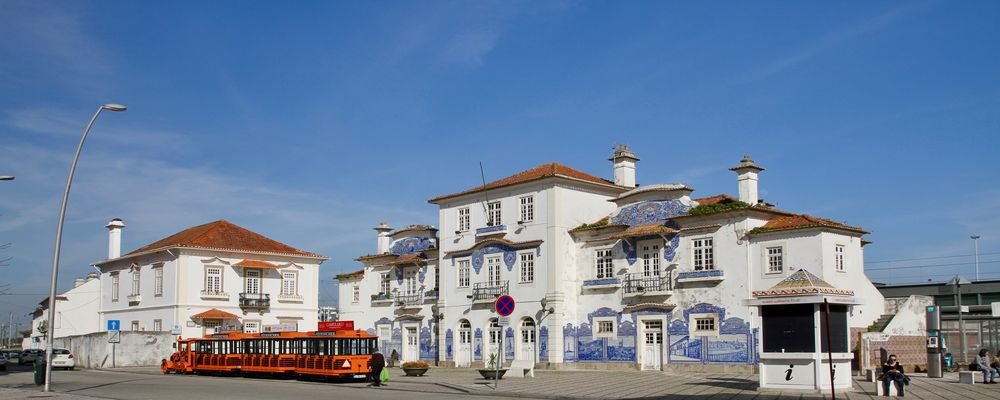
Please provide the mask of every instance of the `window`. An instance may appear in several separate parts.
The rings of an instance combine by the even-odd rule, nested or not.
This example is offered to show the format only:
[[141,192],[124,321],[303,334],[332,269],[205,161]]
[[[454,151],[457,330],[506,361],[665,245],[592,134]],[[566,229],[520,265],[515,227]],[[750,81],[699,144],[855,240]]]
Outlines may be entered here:
[[651,246],[647,245],[642,248],[643,272],[643,277],[660,276],[660,260],[659,245],[653,245]]
[[260,322],[258,321],[244,321],[244,333],[253,334],[259,333],[260,326]]
[[353,302],[356,303],[360,301],[360,290],[359,286],[355,285],[354,287],[353,285]]
[[534,278],[534,253],[521,253],[520,256],[520,283],[528,283],[533,282]]
[[380,274],[380,293],[387,296],[390,292],[391,276],[389,272],[385,272]]
[[404,273],[404,293],[411,296],[419,294],[417,282],[418,280],[416,270],[412,270]]
[[767,266],[768,264],[767,272],[768,274],[781,273],[783,270],[783,247],[769,247],[766,249],[767,253]]
[[490,286],[500,286],[500,268],[501,257],[488,257],[487,259],[488,281]]
[[487,204],[487,226],[491,226],[502,225],[501,202],[499,201],[495,201]]
[[261,271],[256,269],[246,269],[244,272],[244,289],[245,293],[250,294],[260,294]]
[[154,278],[154,296],[163,296],[163,264],[157,264],[153,266]]
[[205,289],[206,293],[213,294],[217,294],[222,293],[222,268],[216,267],[210,267],[205,269]]
[[601,279],[612,278],[613,274],[612,249],[601,249],[595,251],[596,267],[596,278]]
[[111,278],[111,301],[115,302],[119,300],[119,272],[113,272],[110,274]]
[[528,222],[533,221],[534,217],[533,200],[533,196],[525,196],[520,198],[520,222]]
[[471,225],[470,215],[470,211],[469,207],[466,207],[458,209],[458,219],[457,223],[458,227],[458,231],[464,232],[469,230]]
[[458,287],[470,287],[470,260],[463,260],[458,262]]
[[715,331],[715,318],[696,318],[696,331]]
[[289,296],[293,296],[297,295],[297,273],[293,272],[282,272],[282,278],[281,295]]
[[715,269],[713,249],[713,239],[709,238],[704,238],[702,239],[697,239],[693,240],[693,250],[694,270],[710,270]]
[[841,272],[846,272],[845,261],[845,245],[835,245],[835,265],[836,271]]
[[138,320],[135,320],[131,321],[131,331],[139,331],[139,322]]
[[133,266],[132,273],[132,284],[131,291],[130,295],[135,296],[140,294],[140,267],[136,265],[137,266]]
[[154,319],[156,320],[153,320],[153,331],[158,332],[162,331],[162,320],[158,319]]
[[609,319],[602,319],[594,318],[594,324],[596,328],[595,337],[615,337],[615,321],[613,318]]

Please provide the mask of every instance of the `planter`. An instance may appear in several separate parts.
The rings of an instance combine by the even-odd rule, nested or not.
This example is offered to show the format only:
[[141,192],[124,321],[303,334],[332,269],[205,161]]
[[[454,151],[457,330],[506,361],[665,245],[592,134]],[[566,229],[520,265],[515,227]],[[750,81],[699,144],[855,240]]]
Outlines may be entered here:
[[419,377],[424,375],[428,369],[429,368],[409,368],[403,367],[402,369],[404,372],[406,376],[415,376]]
[[502,369],[498,370],[492,369],[478,369],[478,371],[482,376],[484,378],[489,380],[493,380],[502,379],[507,370],[508,369]]

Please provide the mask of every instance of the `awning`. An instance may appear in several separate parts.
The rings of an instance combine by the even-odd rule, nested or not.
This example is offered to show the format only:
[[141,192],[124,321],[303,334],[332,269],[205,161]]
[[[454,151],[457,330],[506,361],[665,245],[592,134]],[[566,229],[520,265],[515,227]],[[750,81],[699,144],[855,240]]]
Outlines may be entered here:
[[262,268],[275,268],[273,269],[279,268],[278,265],[273,264],[268,262],[258,260],[246,259],[233,265],[237,267]]
[[207,311],[191,316],[191,319],[221,319],[238,320],[240,316],[214,308]]

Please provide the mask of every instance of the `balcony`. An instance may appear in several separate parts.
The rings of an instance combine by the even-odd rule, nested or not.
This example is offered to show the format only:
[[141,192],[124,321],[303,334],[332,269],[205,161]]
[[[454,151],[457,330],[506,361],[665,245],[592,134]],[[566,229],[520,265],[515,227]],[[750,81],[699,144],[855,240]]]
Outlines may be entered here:
[[142,299],[140,294],[133,294],[135,295],[130,295],[126,298],[128,303],[139,303]]
[[219,291],[213,291],[203,290],[200,292],[200,296],[202,299],[213,300],[229,300],[229,294],[225,292]]
[[396,305],[403,308],[408,308],[419,307],[423,305],[423,297],[422,293],[410,293],[406,294],[396,294]]
[[375,294],[371,295],[371,305],[380,305],[391,304],[395,301],[391,294],[384,293]]
[[269,294],[263,293],[240,293],[239,303],[241,308],[246,309],[267,309],[270,305],[270,298]]
[[672,278],[673,274],[670,270],[662,275],[646,275],[643,273],[635,273],[627,274],[624,283],[624,296],[653,296],[672,295],[673,287]]
[[677,283],[702,282],[720,282],[726,278],[722,270],[714,269],[709,270],[705,270],[681,272],[677,276]]
[[476,229],[476,237],[482,236],[501,235],[508,233],[508,227],[505,225],[494,225],[492,226],[488,226],[481,228]]
[[501,281],[497,282],[483,282],[474,284],[472,298],[474,303],[486,303],[493,302],[500,296],[509,294],[509,281]]
[[582,285],[584,290],[595,289],[616,289],[622,286],[622,280],[617,278],[600,278],[598,279],[585,280]]
[[439,291],[435,289],[434,289],[427,291],[424,295],[425,299],[437,299],[439,296]]

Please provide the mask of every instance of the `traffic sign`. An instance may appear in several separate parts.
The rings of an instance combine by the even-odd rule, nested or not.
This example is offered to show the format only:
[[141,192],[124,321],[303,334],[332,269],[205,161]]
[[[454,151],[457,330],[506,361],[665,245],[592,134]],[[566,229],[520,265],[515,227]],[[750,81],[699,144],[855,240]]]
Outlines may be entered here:
[[109,331],[108,332],[108,343],[120,343],[120,333],[122,333],[118,330],[111,330]]
[[509,326],[510,322],[510,318],[508,317],[502,316],[498,318],[498,325],[501,326]]
[[108,320],[107,323],[107,330],[110,331],[119,331],[120,329],[120,320]]
[[511,296],[507,295],[503,295],[498,297],[495,303],[495,308],[498,314],[505,317],[511,315],[515,308],[515,300]]

